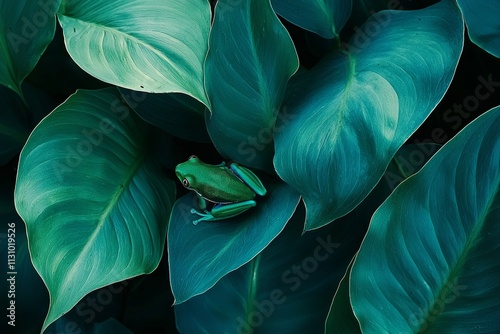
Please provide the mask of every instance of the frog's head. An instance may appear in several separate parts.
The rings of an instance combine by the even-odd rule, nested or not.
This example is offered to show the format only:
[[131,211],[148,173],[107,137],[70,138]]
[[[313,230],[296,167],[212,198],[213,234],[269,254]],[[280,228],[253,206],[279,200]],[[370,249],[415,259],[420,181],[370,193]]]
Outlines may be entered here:
[[185,188],[192,190],[196,187],[196,176],[199,172],[199,167],[202,162],[197,156],[193,155],[188,158],[186,162],[181,163],[176,166],[175,171],[177,177]]

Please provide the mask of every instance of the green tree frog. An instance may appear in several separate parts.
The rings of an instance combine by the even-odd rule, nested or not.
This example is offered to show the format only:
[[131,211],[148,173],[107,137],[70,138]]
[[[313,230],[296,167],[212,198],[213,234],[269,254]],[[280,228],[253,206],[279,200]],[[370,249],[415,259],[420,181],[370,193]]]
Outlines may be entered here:
[[224,162],[219,165],[211,165],[203,162],[197,157],[193,155],[185,162],[178,164],[175,169],[176,175],[184,187],[195,192],[197,196],[199,207],[203,212],[191,208],[191,213],[199,215],[199,219],[192,221],[196,225],[201,221],[213,221],[233,217],[255,206],[257,202],[253,199],[258,195],[263,196],[266,194],[266,189],[258,177],[250,170],[236,163],[230,163],[227,167]]

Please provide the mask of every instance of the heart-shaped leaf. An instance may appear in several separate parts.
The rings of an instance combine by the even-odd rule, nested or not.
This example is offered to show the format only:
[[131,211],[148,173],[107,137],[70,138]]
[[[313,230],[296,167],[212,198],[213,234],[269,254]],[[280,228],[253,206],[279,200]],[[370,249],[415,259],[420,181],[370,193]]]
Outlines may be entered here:
[[307,208],[306,230],[318,228],[347,213],[357,206],[373,188],[383,174],[392,157],[409,136],[418,128],[444,95],[454,74],[463,46],[463,21],[456,4],[450,0],[444,0],[437,4],[422,10],[410,11],[383,11],[376,14],[361,27],[348,44],[346,52],[331,55],[307,72],[291,80],[290,93],[283,110],[288,116],[285,123],[277,125],[281,130],[275,133],[276,152],[273,163],[279,176],[302,195]]
[[59,20],[63,29],[66,47],[73,60],[86,71],[100,80],[123,87],[139,91],[154,92],[180,92],[188,94],[208,105],[203,86],[203,63],[207,52],[211,13],[208,0],[159,1],[153,0],[81,0],[79,1],[65,1],[58,15]]
[[189,194],[177,200],[172,211],[168,232],[168,247],[170,271],[170,281],[176,304],[184,302],[190,298],[200,294],[209,289],[226,274],[238,268],[249,261],[267,246],[283,229],[295,210],[300,197],[289,187],[283,183],[266,183],[268,193],[258,202],[257,206],[235,217],[213,222],[202,222],[195,226],[192,221],[200,217],[190,212],[197,203],[195,195]]
[[156,162],[150,158],[151,128],[124,104],[116,88],[95,91],[79,91],[52,112],[34,129],[21,153],[15,191],[16,209],[26,224],[32,262],[48,288],[51,300],[49,311],[43,329],[70,309],[86,294],[103,286],[134,276],[153,271],[158,264],[163,252],[168,218],[173,200],[175,187],[174,183],[164,177]]
[[55,30],[55,15],[60,5],[61,0],[44,0],[36,1],[21,0],[17,1],[0,1],[0,49],[3,49],[0,53],[0,84],[4,85],[15,91],[23,99],[21,87],[21,83],[32,70],[54,36]]
[[457,0],[466,22],[470,39],[476,44],[488,52],[497,57],[500,57],[500,22],[499,18],[500,12],[500,0],[485,0],[478,3],[478,2],[470,0]]
[[206,113],[207,127],[211,138],[219,152],[225,157],[251,167],[272,170],[273,142],[273,128],[288,80],[298,67],[298,58],[292,41],[286,30],[275,15],[268,0],[249,0],[241,1],[236,4],[231,0],[221,0],[217,3],[213,26],[210,38],[210,48],[206,62],[206,87],[213,113]]
[[500,138],[497,133],[500,126],[500,107],[496,107],[475,120],[436,153],[430,161],[416,174],[404,181],[374,214],[367,234],[353,266],[350,284],[350,291],[353,310],[360,323],[363,333],[417,333],[428,332],[453,333],[472,332],[495,333],[500,331],[498,319],[500,284],[500,262],[497,255],[500,230]]
[[156,94],[150,94],[119,88],[120,92],[129,105],[136,111],[139,116],[148,122],[160,128],[171,135],[184,139],[201,142],[210,142],[205,123],[204,115],[205,107],[202,103],[185,94],[174,93]]
[[325,38],[336,38],[349,17],[352,7],[352,0],[272,0],[273,7],[277,13],[288,21],[302,28],[313,32]]

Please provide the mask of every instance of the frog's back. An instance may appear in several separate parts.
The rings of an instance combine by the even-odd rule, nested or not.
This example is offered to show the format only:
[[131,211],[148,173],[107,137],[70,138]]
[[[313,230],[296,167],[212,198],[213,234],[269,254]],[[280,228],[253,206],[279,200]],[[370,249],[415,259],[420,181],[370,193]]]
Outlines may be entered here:
[[223,203],[226,202],[233,202],[244,201],[254,199],[256,195],[253,190],[249,187],[230,170],[224,167],[220,167],[215,172],[213,169],[211,173],[207,173],[209,179],[204,182],[202,191],[201,192],[205,198],[211,201]]

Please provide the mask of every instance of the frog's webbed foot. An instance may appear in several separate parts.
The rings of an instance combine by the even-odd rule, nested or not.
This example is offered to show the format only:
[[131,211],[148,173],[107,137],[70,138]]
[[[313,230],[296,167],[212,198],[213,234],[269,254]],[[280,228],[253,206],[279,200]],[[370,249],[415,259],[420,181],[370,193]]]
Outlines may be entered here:
[[212,214],[208,213],[204,213],[200,212],[195,209],[191,209],[191,214],[195,214],[200,216],[200,218],[195,220],[193,220],[193,224],[196,225],[200,222],[203,221],[215,220]]

